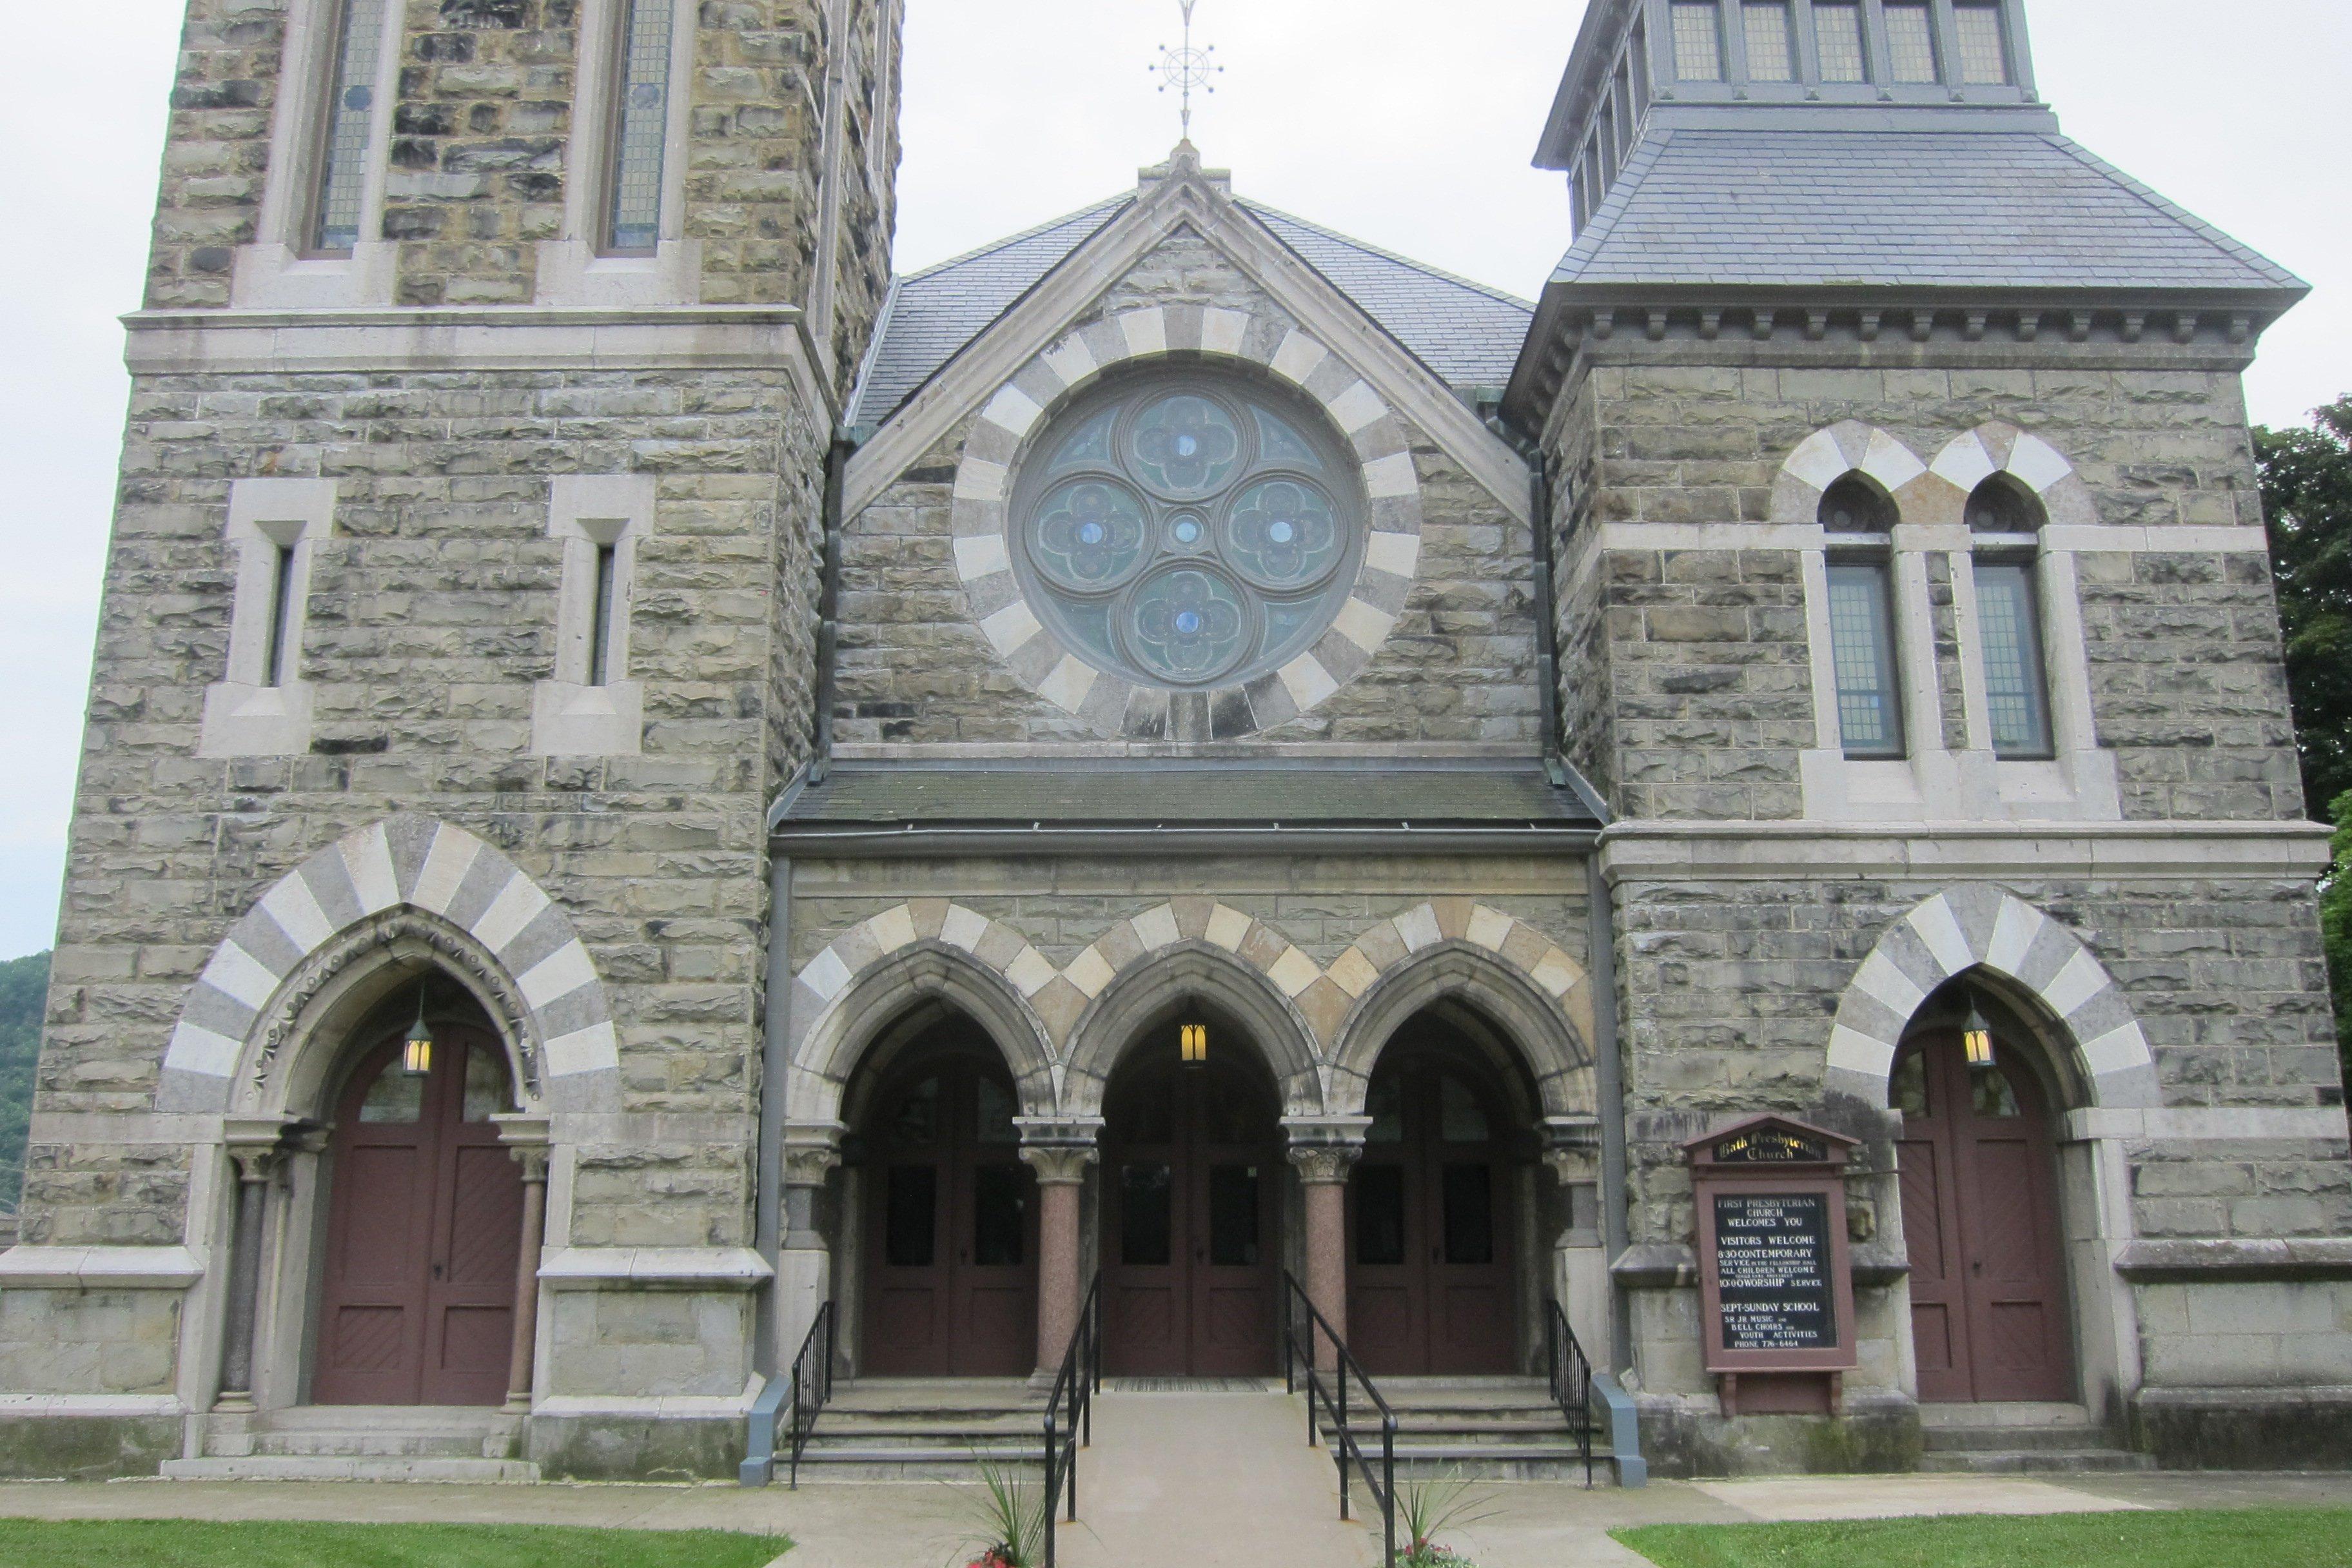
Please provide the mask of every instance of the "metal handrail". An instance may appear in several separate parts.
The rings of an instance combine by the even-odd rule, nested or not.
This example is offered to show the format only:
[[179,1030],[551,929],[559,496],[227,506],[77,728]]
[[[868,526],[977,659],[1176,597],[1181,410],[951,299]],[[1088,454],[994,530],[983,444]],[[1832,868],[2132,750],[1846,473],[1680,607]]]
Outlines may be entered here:
[[[1350,1462],[1381,1508],[1384,1531],[1384,1565],[1393,1568],[1397,1561],[1395,1449],[1398,1421],[1391,1408],[1339,1334],[1294,1276],[1286,1269],[1284,1326],[1286,1393],[1297,1393],[1302,1361],[1307,1394],[1308,1443],[1319,1447],[1318,1406],[1328,1416],[1340,1492],[1340,1519],[1351,1518]],[[1350,1380],[1360,1384],[1380,1413],[1381,1432],[1381,1465],[1377,1475],[1360,1444],[1349,1418]],[[1326,1388],[1318,1361],[1318,1334],[1335,1349],[1332,1387]]]
[[1068,1520],[1077,1521],[1076,1449],[1090,1445],[1093,1395],[1100,1389],[1102,1375],[1102,1278],[1097,1270],[1082,1302],[1076,1328],[1051,1392],[1044,1419],[1045,1471],[1043,1534],[1045,1568],[1054,1568],[1056,1561],[1057,1513],[1063,1492],[1066,1489]]
[[1589,1489],[1593,1485],[1593,1459],[1591,1415],[1593,1388],[1593,1368],[1558,1300],[1548,1299],[1547,1340],[1548,1379],[1551,1394],[1576,1438]]
[[772,1481],[781,1428],[789,1464],[791,1486],[796,1489],[798,1467],[819,1415],[832,1398],[835,1337],[834,1304],[829,1300],[822,1303],[796,1357],[789,1381],[771,1377],[753,1405],[747,1438],[747,1454],[740,1468],[740,1485],[763,1486]]

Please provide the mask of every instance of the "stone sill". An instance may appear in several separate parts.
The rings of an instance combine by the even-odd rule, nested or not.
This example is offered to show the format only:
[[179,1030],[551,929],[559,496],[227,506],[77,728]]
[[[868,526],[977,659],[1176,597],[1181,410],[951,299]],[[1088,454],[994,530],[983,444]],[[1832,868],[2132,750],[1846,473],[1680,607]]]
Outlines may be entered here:
[[185,1247],[49,1247],[18,1246],[0,1256],[0,1289],[68,1289],[91,1290],[130,1289],[185,1289],[203,1277],[205,1268]]
[[751,1289],[772,1278],[773,1270],[759,1254],[746,1247],[572,1247],[550,1250],[539,1271],[540,1280],[551,1290],[589,1290],[615,1289]]
[[0,1395],[0,1418],[96,1418],[179,1417],[188,1414],[186,1406],[174,1395],[7,1394]]
[[2114,1263],[2117,1274],[2136,1284],[2215,1282],[2304,1281],[2352,1279],[2352,1237],[2298,1238],[2190,1238],[2134,1241],[2122,1247]]
[[755,1394],[749,1391],[740,1395],[548,1395],[535,1401],[531,1413],[534,1418],[593,1418],[596,1417],[667,1420],[740,1421],[751,1408]]

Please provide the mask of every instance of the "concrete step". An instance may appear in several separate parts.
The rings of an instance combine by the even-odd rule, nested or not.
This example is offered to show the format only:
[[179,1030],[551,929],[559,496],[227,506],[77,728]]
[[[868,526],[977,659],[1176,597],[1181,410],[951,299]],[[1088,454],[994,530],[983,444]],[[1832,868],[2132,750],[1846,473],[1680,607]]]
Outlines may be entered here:
[[970,1481],[981,1479],[982,1459],[1001,1471],[1008,1470],[1033,1479],[1043,1474],[1042,1442],[1021,1450],[974,1449],[967,1446],[912,1447],[880,1447],[862,1444],[823,1446],[813,1441],[801,1458],[801,1479],[834,1482]]
[[467,1458],[399,1456],[255,1455],[239,1458],[214,1458],[164,1461],[160,1470],[166,1478],[215,1480],[313,1480],[425,1481],[480,1483],[535,1482],[541,1479],[538,1464],[520,1460]]
[[2104,1473],[2147,1471],[2157,1468],[2153,1457],[2117,1449],[2076,1447],[2064,1449],[2046,1448],[1978,1449],[1924,1453],[1919,1467],[1923,1473],[1997,1475],[2099,1472]]
[[[1408,1479],[1454,1479],[1480,1481],[1583,1481],[1585,1466],[1573,1442],[1558,1444],[1479,1445],[1435,1444],[1399,1444],[1396,1454],[1399,1475]],[[1614,1480],[1614,1468],[1606,1451],[1596,1447],[1593,1457],[1594,1481]],[[1368,1449],[1367,1456],[1377,1466],[1377,1454]]]
[[511,1449],[512,1437],[474,1433],[306,1429],[292,1431],[260,1431],[250,1434],[251,1453],[256,1457],[320,1458],[499,1458]]
[[1978,1427],[1923,1428],[1924,1447],[1928,1454],[2005,1451],[2034,1451],[2072,1452],[2105,1447],[2105,1435],[2094,1428],[2072,1426],[2042,1427]]

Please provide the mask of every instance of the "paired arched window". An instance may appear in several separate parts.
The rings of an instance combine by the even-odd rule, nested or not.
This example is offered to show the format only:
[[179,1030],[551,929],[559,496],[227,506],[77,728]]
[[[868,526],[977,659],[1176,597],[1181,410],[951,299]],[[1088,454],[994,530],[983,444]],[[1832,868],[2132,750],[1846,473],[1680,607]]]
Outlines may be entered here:
[[2039,498],[2007,472],[1984,479],[1970,497],[1964,513],[1974,540],[1971,563],[1989,723],[1995,755],[2005,760],[2044,760],[2055,755],[2047,668],[2035,566],[2046,512]]
[[1906,754],[1895,609],[1892,535],[1897,514],[1894,500],[1876,482],[1856,470],[1838,479],[1822,495],[1818,520],[1833,542],[1828,568],[1829,611],[1840,732],[1845,755],[1856,760],[1894,760]]

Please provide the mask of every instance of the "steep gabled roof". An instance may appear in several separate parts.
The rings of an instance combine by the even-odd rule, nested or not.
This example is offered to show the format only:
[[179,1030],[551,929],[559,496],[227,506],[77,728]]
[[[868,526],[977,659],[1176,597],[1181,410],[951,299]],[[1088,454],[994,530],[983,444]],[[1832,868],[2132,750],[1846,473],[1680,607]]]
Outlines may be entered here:
[[877,424],[1008,308],[1134,199],[1123,195],[895,280],[876,332],[846,422],[854,426]]
[[1624,174],[1550,280],[1555,287],[1888,285],[1935,288],[2251,290],[2302,290],[2300,279],[2147,190],[2063,136],[2051,133],[1761,130],[1653,130],[1628,161]]
[[[1134,203],[1132,196],[1119,196],[899,279],[894,284],[850,409],[849,424],[872,427],[885,420],[1070,255]],[[1498,388],[1507,381],[1534,313],[1532,303],[1417,263],[1272,208],[1244,200],[1236,203],[1444,381],[1455,389]]]

